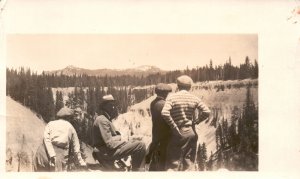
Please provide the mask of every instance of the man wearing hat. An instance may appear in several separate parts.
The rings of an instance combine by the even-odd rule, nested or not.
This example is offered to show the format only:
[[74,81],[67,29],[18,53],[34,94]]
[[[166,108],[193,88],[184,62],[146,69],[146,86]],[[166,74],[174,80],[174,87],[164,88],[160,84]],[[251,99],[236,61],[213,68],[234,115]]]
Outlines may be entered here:
[[69,154],[70,150],[74,151],[77,161],[80,166],[86,166],[86,164],[83,160],[81,156],[79,142],[76,131],[69,121],[73,118],[74,112],[71,108],[64,107],[58,111],[57,116],[58,119],[54,121],[50,121],[46,126],[44,131],[44,135],[43,144],[39,147],[34,159],[34,171],[51,171],[53,167],[55,171],[67,171],[68,167],[68,161],[70,157]]
[[[165,169],[166,155],[167,146],[169,141],[170,135],[170,128],[167,123],[166,123],[162,117],[161,112],[165,103],[165,100],[167,96],[172,90],[171,86],[167,84],[166,84],[161,83],[157,84],[155,88],[155,92],[158,96],[152,101],[150,105],[150,109],[152,117],[152,141],[149,147],[149,149],[148,153],[146,157],[146,163],[150,163],[150,159],[152,161],[149,168],[150,171],[164,171]],[[154,161],[157,159],[159,161]]]
[[176,171],[181,170],[193,170],[192,168],[195,161],[196,150],[196,146],[198,138],[195,132],[194,127],[195,123],[194,118],[195,110],[198,109],[201,114],[200,119],[206,119],[209,115],[210,111],[208,107],[197,97],[189,92],[191,88],[193,82],[191,78],[187,75],[183,75],[177,78],[178,93],[171,94],[167,97],[166,102],[162,110],[162,115],[165,120],[170,127],[172,132],[170,142],[168,147],[167,162],[167,169]]
[[140,171],[144,169],[144,159],[146,151],[146,147],[143,142],[135,141],[136,142],[130,141],[126,141],[122,140],[120,133],[117,131],[111,121],[118,116],[118,111],[116,106],[115,101],[112,95],[107,95],[102,98],[103,102],[100,105],[101,114],[96,118],[93,124],[93,144],[94,148],[93,155],[106,170],[114,170],[114,161],[131,156],[132,160],[132,171]]

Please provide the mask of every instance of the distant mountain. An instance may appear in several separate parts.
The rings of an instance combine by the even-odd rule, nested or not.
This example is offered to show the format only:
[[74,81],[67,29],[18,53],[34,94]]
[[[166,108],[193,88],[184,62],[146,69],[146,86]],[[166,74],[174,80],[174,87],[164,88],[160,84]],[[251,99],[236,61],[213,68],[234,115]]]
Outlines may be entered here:
[[97,69],[93,70],[89,69],[81,68],[70,65],[63,69],[51,71],[45,71],[46,74],[51,74],[62,75],[60,74],[69,75],[81,75],[85,74],[89,76],[116,76],[127,75],[134,76],[132,75],[139,76],[147,76],[151,74],[160,73],[164,73],[166,72],[157,67],[153,66],[145,65],[134,68],[122,69]]

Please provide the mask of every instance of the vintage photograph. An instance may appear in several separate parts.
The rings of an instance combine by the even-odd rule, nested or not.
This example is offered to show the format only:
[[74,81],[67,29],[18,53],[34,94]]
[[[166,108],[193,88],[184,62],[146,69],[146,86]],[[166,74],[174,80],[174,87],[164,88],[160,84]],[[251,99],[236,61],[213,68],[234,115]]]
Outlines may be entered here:
[[0,0],[0,133],[0,172],[2,178],[35,178],[40,179],[63,178],[162,178],[270,178],[274,179],[299,178],[300,152],[299,88],[300,84],[300,0],[263,0],[259,1],[237,0],[222,1],[168,0],[151,1],[143,0],[42,0]]
[[258,34],[253,34],[8,34],[6,38],[6,168],[6,172],[37,172],[84,171],[88,172],[105,171],[137,171],[141,172],[164,171],[259,171],[259,112],[258,93],[259,85]]

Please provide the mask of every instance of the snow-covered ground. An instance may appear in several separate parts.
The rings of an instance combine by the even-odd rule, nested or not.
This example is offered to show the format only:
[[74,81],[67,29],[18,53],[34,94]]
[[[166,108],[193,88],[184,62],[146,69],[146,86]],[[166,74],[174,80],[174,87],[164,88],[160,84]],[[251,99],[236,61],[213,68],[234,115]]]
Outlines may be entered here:
[[45,124],[42,119],[40,119],[29,109],[20,104],[9,97],[6,97],[6,148],[7,156],[6,160],[12,159],[12,165],[6,165],[8,171],[18,171],[18,159],[17,155],[22,153],[24,154],[23,159],[28,161],[27,166],[25,163],[20,165],[20,171],[31,171],[31,165],[33,156],[35,152],[41,143]]
[[[44,130],[46,124],[44,123],[42,119],[38,118],[36,114],[29,109],[20,104],[9,97],[6,97],[6,162],[6,171],[11,171],[15,172],[18,171],[18,154],[22,158],[24,162],[20,162],[20,171],[32,171],[32,160],[35,153],[37,149],[41,144]],[[92,151],[92,148],[83,144],[87,157],[86,161],[90,164],[95,164],[95,162],[91,155]],[[9,161],[11,158],[11,164]]]

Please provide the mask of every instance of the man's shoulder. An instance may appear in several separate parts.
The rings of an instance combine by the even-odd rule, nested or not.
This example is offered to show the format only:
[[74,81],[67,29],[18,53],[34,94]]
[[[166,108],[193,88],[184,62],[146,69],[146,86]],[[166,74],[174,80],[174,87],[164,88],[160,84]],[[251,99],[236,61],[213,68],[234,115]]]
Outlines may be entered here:
[[166,101],[163,99],[159,99],[154,103],[153,104],[154,107],[164,106],[164,105]]
[[103,115],[100,115],[96,117],[95,122],[96,123],[106,123],[110,121]]
[[50,121],[47,125],[55,128],[55,126],[63,126],[67,128],[73,127],[72,126],[72,124],[68,121],[61,119],[57,119],[59,120]]
[[180,91],[179,91],[175,93],[171,96],[169,96],[173,99],[178,99],[178,98],[182,99],[186,99],[196,101],[194,100],[199,101],[201,101],[199,97],[195,95],[188,91],[184,90]]

